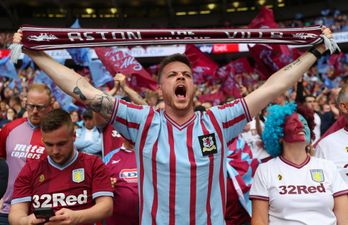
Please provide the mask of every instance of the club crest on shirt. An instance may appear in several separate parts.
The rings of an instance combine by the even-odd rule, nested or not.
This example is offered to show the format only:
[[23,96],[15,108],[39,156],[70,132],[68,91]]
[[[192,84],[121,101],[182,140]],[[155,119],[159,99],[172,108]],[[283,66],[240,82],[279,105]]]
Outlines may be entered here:
[[198,136],[199,141],[201,149],[203,156],[209,155],[217,153],[217,149],[215,135],[213,132],[212,134],[210,134]]
[[39,182],[42,183],[45,179],[45,177],[42,173],[39,177]]
[[324,180],[324,174],[322,169],[311,169],[310,171],[312,180],[319,183],[324,182],[325,178]]
[[79,168],[81,169],[76,169],[72,171],[72,181],[76,183],[80,183],[84,181],[85,179],[85,177],[84,168]]

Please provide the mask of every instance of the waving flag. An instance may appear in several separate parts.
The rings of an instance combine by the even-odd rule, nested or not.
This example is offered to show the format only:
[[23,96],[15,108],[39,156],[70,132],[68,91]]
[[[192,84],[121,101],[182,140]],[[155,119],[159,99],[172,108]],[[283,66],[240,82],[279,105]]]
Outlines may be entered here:
[[251,202],[249,199],[249,192],[252,183],[253,177],[260,162],[256,159],[253,159],[252,151],[246,142],[239,136],[234,139],[232,143],[228,147],[229,149],[227,159],[227,165],[228,179],[232,179],[235,188],[239,197],[239,201],[249,214],[251,217]]
[[186,45],[186,49],[185,54],[188,58],[191,64],[193,72],[193,76],[194,82],[198,84],[206,82],[210,82],[214,80],[215,74],[218,68],[218,66],[210,57],[203,53],[196,47],[195,46],[190,44],[191,45]]
[[122,73],[128,76],[127,84],[134,89],[139,90],[142,88],[147,88],[151,90],[157,90],[157,82],[153,80],[151,76],[136,59],[127,53],[116,48],[96,48],[95,51],[101,61],[106,68],[111,74]]
[[[75,64],[79,65],[80,66],[88,66],[91,59],[90,55],[89,48],[68,48],[67,50],[68,52],[71,56]],[[72,28],[76,28],[76,29],[80,28],[79,20],[77,18],[71,27]]]
[[203,94],[205,95],[200,95],[198,98],[199,101],[203,103],[206,102],[210,102],[213,106],[218,105],[219,105],[224,102],[226,97],[225,96],[223,92],[219,91],[218,91],[214,93]]
[[254,29],[261,28],[278,28],[278,25],[275,21],[274,17],[273,12],[272,10],[267,8],[268,7],[262,7],[259,12],[258,14],[251,22],[248,26],[248,28]]
[[[256,71],[260,74],[263,79],[265,79],[272,74],[277,71],[281,68],[289,64],[299,56],[297,49],[291,49],[286,45],[264,44],[257,44],[251,48],[249,45],[249,49],[251,56],[256,60]],[[276,23],[274,18],[273,11],[265,7],[262,7],[258,15],[252,20],[248,27],[249,28],[257,29],[262,28],[278,28],[278,24]]]
[[20,68],[21,70],[27,68],[29,66],[33,68],[34,68],[34,63],[30,57],[28,55],[24,54],[24,56],[22,60],[22,64]]
[[8,56],[1,59],[0,60],[0,76],[4,76],[9,78],[14,79],[18,78],[18,75],[15,67],[13,63],[10,59],[10,56]]
[[109,82],[113,80],[113,78],[109,72],[106,69],[100,60],[94,60],[90,62],[88,66],[89,66],[90,74],[93,82],[96,87],[100,87]]
[[334,54],[330,55],[328,61],[328,65],[333,67],[334,69],[334,76],[340,76],[347,75],[345,67],[346,67],[348,61],[346,61],[346,55],[342,52],[338,53],[340,54]]
[[252,73],[254,70],[251,66],[247,58],[246,57],[242,57],[240,58],[232,61],[224,66],[219,68],[217,71],[216,76],[221,79],[226,79],[226,77],[231,75],[247,73],[248,74]]

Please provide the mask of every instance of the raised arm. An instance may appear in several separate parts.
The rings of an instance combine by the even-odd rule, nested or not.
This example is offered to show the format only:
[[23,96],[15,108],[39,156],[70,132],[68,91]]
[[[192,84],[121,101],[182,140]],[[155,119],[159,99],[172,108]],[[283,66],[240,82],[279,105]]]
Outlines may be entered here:
[[[45,53],[40,51],[32,51],[24,48],[24,53],[31,57],[36,64],[66,93],[84,103],[88,107],[94,111],[100,113],[104,118],[109,119],[111,116],[114,103],[115,99],[111,96],[94,87],[85,79],[80,75],[74,71],[65,66],[60,64],[53,59]],[[13,43],[20,43],[22,38],[21,30],[14,34]]]
[[120,86],[125,93],[131,100],[133,102],[136,104],[141,105],[147,105],[146,101],[134,90],[127,85],[126,80],[126,76],[123,74],[119,73],[115,75],[114,80],[118,82]]
[[[277,96],[286,91],[289,87],[293,86],[306,71],[313,65],[316,60],[316,56],[311,53],[307,52],[301,56],[293,62],[279,70],[271,76],[269,78],[264,84],[254,91],[247,96],[245,98],[247,104],[251,115],[253,117],[265,107]],[[320,53],[324,53],[326,50],[324,44],[321,44],[315,47]],[[323,32],[327,37],[331,38],[332,36],[331,32],[328,28],[324,28]]]

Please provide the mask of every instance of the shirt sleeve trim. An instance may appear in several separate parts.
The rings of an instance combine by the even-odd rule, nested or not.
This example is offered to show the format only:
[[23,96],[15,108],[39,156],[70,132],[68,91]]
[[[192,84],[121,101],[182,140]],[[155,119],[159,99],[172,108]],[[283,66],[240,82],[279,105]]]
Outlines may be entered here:
[[269,201],[269,197],[256,195],[250,195],[249,198],[250,200],[255,199],[260,200]]
[[245,113],[247,118],[247,121],[250,122],[252,120],[248,106],[246,103],[244,98],[241,98],[241,102]]
[[19,203],[27,202],[31,202],[32,199],[31,196],[27,196],[27,197],[20,198],[16,198],[11,201],[11,205]]
[[348,189],[346,190],[339,191],[333,194],[334,197],[342,196],[343,195],[347,195],[348,193]]
[[103,191],[99,191],[101,192],[96,192],[92,194],[92,197],[93,199],[104,196],[109,197],[114,197],[114,196],[113,192]]

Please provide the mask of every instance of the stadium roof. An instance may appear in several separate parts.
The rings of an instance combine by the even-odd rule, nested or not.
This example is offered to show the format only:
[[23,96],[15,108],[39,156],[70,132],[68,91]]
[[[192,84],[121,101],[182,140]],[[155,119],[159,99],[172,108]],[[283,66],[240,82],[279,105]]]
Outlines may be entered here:
[[167,27],[222,27],[228,24],[234,26],[246,24],[255,16],[260,6],[273,7],[276,18],[280,20],[292,19],[296,16],[300,15],[307,17],[320,15],[320,10],[328,8],[335,8],[343,11],[348,9],[348,5],[345,0],[273,0],[81,0],[79,1],[73,0],[3,0],[0,3],[0,30],[12,30],[17,28],[21,24],[28,24],[48,26],[69,26],[73,22],[75,18],[80,18],[82,25],[88,27]]

